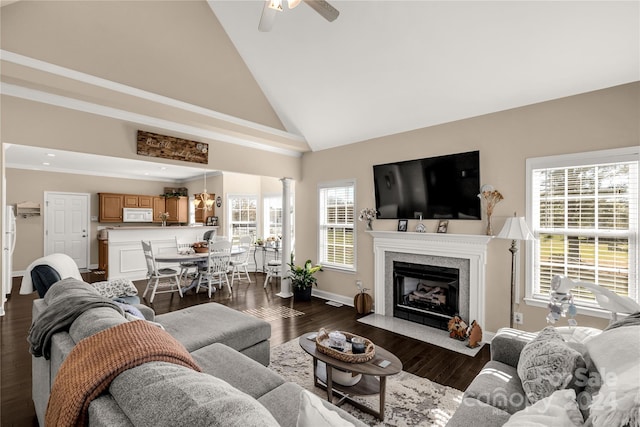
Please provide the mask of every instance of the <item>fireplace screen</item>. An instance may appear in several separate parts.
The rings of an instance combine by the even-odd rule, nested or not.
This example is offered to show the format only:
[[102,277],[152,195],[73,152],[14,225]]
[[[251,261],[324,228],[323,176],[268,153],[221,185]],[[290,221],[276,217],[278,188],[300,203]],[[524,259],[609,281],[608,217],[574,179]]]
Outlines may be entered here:
[[446,330],[448,321],[459,312],[459,270],[454,268],[398,262],[393,262],[394,290],[394,316],[400,318],[418,323],[435,327]]

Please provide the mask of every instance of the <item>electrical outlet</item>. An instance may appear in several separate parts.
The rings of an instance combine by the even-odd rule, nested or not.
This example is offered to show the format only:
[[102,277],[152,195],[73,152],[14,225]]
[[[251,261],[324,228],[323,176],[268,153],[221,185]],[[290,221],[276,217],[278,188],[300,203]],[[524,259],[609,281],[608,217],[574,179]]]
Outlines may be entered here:
[[356,280],[356,285],[358,290],[362,290],[362,280]]
[[515,312],[514,315],[514,324],[517,324],[522,325],[523,323],[523,314],[518,312]]

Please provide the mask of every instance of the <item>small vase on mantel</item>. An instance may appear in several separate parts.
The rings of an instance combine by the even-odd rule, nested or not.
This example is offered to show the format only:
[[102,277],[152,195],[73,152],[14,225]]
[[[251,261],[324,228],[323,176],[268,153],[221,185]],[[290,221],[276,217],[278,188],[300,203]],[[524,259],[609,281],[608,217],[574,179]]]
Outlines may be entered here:
[[372,227],[373,221],[372,219],[368,219],[367,221],[366,228],[367,231],[372,231],[373,229]]

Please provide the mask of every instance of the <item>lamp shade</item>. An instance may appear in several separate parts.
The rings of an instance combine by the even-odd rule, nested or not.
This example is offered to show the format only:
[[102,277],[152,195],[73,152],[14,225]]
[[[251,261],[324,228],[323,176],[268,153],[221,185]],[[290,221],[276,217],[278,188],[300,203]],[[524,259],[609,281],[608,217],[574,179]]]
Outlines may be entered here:
[[496,237],[498,238],[514,240],[533,240],[535,239],[533,235],[529,229],[525,221],[524,217],[514,217],[507,218],[507,219],[501,231]]

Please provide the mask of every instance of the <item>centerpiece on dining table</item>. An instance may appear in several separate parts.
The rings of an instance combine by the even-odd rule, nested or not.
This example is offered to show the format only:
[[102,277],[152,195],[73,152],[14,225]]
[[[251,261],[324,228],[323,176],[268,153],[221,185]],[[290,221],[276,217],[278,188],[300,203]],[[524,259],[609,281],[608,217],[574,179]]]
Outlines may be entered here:
[[192,245],[193,248],[196,253],[207,253],[209,249],[208,248],[208,242],[203,242],[197,242]]

